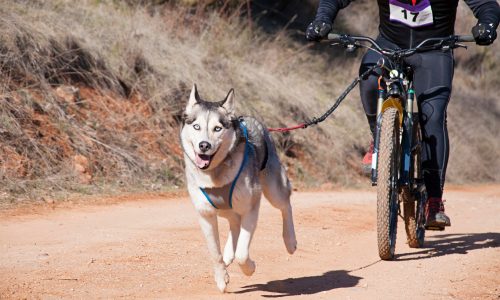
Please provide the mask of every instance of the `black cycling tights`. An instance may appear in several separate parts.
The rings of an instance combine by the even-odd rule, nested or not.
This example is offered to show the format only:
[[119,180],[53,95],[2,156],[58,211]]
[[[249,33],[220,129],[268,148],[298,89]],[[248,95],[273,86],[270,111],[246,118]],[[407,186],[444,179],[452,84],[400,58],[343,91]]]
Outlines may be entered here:
[[[449,144],[446,120],[446,110],[450,97],[452,86],[454,64],[452,52],[433,51],[415,54],[407,58],[406,62],[414,68],[414,85],[419,111],[420,124],[422,129],[423,145],[422,164],[424,179],[429,197],[442,197],[449,152]],[[378,74],[374,73],[365,80],[361,80],[360,87],[361,99],[373,135],[376,124],[376,114],[377,84]],[[368,51],[363,58],[360,70],[360,74],[376,63],[381,55],[373,51]],[[377,42],[386,48],[395,48],[398,46],[379,36]]]

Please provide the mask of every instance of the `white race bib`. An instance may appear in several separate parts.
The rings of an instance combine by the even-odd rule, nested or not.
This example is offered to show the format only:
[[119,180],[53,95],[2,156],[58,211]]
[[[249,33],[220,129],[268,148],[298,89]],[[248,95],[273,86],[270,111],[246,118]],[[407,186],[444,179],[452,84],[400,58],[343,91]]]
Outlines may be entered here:
[[390,20],[393,21],[399,22],[411,27],[418,27],[433,24],[433,15],[431,6],[429,0],[423,0],[418,4],[414,6],[408,4],[402,3],[396,0],[389,0],[390,14]]

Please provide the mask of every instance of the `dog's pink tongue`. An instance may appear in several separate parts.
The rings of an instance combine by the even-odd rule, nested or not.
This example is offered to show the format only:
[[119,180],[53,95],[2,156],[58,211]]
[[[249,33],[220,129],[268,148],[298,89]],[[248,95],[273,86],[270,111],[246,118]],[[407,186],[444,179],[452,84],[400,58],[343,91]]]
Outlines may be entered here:
[[206,155],[201,155],[197,154],[196,157],[196,163],[199,168],[204,168],[208,167],[208,166],[210,162],[210,156]]

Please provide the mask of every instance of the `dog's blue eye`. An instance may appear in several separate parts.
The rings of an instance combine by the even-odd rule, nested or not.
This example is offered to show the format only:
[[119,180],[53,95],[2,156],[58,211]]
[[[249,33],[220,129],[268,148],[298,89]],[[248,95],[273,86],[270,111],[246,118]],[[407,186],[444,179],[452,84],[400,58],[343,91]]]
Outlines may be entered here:
[[195,130],[200,130],[201,128],[199,124],[194,124],[193,127]]
[[222,127],[218,126],[217,125],[214,129],[215,132],[220,132],[222,129]]

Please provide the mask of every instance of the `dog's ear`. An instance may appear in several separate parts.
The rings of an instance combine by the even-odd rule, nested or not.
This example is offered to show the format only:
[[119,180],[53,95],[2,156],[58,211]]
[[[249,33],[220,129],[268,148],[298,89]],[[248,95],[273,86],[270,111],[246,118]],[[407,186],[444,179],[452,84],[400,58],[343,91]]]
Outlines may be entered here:
[[185,111],[186,114],[189,114],[192,110],[195,104],[199,103],[200,99],[197,89],[196,83],[195,85],[194,83],[190,94],[190,95]]
[[221,107],[223,107],[227,112],[231,114],[234,113],[234,89],[231,89],[228,93],[226,97],[222,102]]

